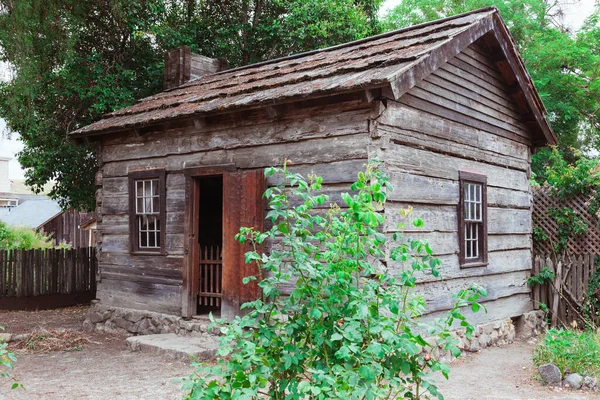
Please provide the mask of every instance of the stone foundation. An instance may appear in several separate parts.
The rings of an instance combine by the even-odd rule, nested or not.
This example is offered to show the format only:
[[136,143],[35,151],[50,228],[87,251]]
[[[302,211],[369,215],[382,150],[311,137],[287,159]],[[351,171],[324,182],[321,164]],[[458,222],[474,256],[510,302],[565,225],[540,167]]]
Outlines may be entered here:
[[[143,335],[166,333],[173,333],[186,336],[193,335],[218,334],[217,328],[208,333],[209,318],[187,320],[180,317],[146,311],[107,306],[97,303],[92,305],[83,324],[86,329],[104,332],[116,332],[128,334]],[[467,339],[464,328],[452,332],[452,336],[459,341],[459,347],[462,351],[475,352],[488,347],[512,343],[516,338],[525,339],[536,336],[544,331],[545,326],[544,313],[539,310],[526,313],[514,320],[510,319],[495,321],[476,326],[471,339]],[[431,338],[432,348],[424,349],[424,352],[430,352],[432,357],[446,361],[450,361],[451,355],[435,343],[435,338]]]
[[[466,352],[477,352],[482,349],[494,346],[500,346],[513,343],[516,338],[521,339],[527,339],[538,335],[544,332],[545,326],[545,316],[544,312],[540,310],[536,310],[524,314],[520,317],[514,319],[499,320],[476,326],[471,338],[467,339],[465,329],[460,329],[452,332],[452,337],[459,341],[459,350]],[[444,362],[449,362],[453,358],[450,353],[444,350],[442,345],[435,344],[435,338],[431,338],[429,342],[433,347],[428,349],[424,349],[424,352],[429,352],[433,358],[438,359]]]
[[200,335],[209,333],[218,334],[218,329],[208,333],[208,327],[210,324],[209,318],[185,320],[181,317],[147,311],[131,309],[109,306],[105,306],[99,303],[94,303],[86,315],[84,323],[84,328],[90,331],[95,331],[112,333],[119,332],[117,333],[144,335],[166,333],[174,333],[180,335]]

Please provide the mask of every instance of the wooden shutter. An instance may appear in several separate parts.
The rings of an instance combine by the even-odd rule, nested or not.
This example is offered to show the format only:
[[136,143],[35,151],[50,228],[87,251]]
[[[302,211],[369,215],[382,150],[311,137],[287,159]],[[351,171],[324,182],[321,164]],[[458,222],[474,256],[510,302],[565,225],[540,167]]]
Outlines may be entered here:
[[247,276],[255,276],[260,277],[260,270],[256,264],[246,264],[244,254],[253,248],[248,244],[242,245],[233,238],[239,231],[240,227],[253,227],[258,230],[264,230],[264,202],[262,198],[265,188],[265,181],[262,169],[224,174],[223,178],[224,194],[223,201],[224,205],[223,256],[223,300],[227,301],[232,307],[238,308],[245,302],[255,300],[261,296],[261,290],[255,281],[243,285],[243,278]]

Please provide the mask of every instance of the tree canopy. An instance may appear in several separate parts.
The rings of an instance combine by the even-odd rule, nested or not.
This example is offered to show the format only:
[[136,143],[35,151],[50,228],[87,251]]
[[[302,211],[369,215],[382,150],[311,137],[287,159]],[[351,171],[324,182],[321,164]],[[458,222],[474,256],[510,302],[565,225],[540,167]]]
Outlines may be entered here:
[[[101,118],[103,114],[132,104],[138,99],[162,90],[163,53],[186,44],[195,52],[211,57],[223,57],[233,67],[349,41],[378,33],[491,5],[499,8],[519,46],[527,67],[549,112],[549,119],[559,138],[561,150],[566,157],[574,159],[574,149],[600,150],[599,104],[600,100],[600,26],[598,13],[592,16],[578,32],[572,33],[558,22],[561,0],[435,0],[406,0],[380,18],[378,12],[383,0],[107,0],[89,1],[67,0],[0,0],[0,60],[10,62],[15,76],[10,82],[0,83],[0,118],[6,119],[9,130],[19,133],[25,146],[18,159],[26,171],[27,184],[39,190],[49,181],[57,182],[49,196],[59,200],[64,208],[92,209],[94,205],[94,175],[98,167],[94,147],[75,146],[68,141],[67,133]],[[534,169],[541,180],[546,176],[544,166],[549,157],[548,152],[542,152],[534,157]]]
[[[600,28],[598,12],[589,17],[583,27],[578,32],[572,32],[560,22],[564,3],[559,0],[403,0],[400,4],[385,15],[382,22],[384,29],[389,30],[494,5],[498,8],[518,46],[528,71],[548,111],[548,119],[557,135],[561,152],[572,162],[576,157],[575,150],[580,149],[590,152],[600,151],[600,54]],[[544,150],[534,156],[533,168],[541,182],[546,178],[546,165],[550,157],[548,150]]]
[[9,62],[15,75],[10,82],[0,84],[0,117],[5,119],[10,130],[19,133],[24,143],[24,149],[17,158],[26,171],[27,184],[38,190],[51,180],[56,182],[50,196],[59,200],[64,208],[93,209],[95,201],[94,175],[98,167],[94,148],[69,143],[67,133],[101,118],[102,114],[130,105],[138,99],[162,90],[163,52],[188,44],[193,51],[210,57],[224,57],[233,67],[365,37],[380,32],[377,12],[383,0],[234,0],[225,2],[217,0],[106,0],[90,1],[68,0],[0,0],[0,59]]

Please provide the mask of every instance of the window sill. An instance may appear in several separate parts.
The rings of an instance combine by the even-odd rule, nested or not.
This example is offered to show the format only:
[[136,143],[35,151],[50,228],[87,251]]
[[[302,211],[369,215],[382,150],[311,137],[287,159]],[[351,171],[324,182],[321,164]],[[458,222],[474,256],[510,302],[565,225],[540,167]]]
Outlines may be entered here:
[[133,255],[152,256],[161,255],[165,255],[164,252],[160,251],[131,251],[130,254]]
[[460,266],[461,269],[472,268],[483,267],[487,267],[489,263],[487,262],[476,262],[472,263],[468,263],[462,264]]

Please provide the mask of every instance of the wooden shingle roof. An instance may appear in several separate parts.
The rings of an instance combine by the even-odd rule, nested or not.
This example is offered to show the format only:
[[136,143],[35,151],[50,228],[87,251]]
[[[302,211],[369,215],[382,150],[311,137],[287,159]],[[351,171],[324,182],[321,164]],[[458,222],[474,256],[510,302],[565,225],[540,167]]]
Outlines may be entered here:
[[171,120],[228,112],[350,92],[380,88],[390,88],[395,98],[399,98],[417,82],[479,38],[492,31],[498,34],[501,51],[511,53],[504,58],[511,59],[509,75],[515,78],[537,132],[537,144],[555,143],[556,139],[544,116],[545,111],[504,24],[499,17],[497,8],[491,7],[448,18],[410,27],[349,43],[229,70],[203,77],[180,86],[140,100],[137,104],[105,115],[101,120],[72,132],[72,137],[76,138],[113,132],[162,123]]

